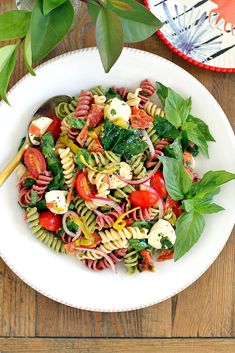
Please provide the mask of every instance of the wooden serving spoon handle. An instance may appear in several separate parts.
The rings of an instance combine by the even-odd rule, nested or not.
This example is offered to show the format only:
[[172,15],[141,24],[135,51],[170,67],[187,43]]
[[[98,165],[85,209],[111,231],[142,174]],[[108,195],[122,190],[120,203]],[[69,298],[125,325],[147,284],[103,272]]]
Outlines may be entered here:
[[3,184],[12,173],[18,165],[19,164],[26,149],[31,145],[29,141],[26,140],[20,149],[17,154],[14,158],[8,165],[0,174],[0,188]]

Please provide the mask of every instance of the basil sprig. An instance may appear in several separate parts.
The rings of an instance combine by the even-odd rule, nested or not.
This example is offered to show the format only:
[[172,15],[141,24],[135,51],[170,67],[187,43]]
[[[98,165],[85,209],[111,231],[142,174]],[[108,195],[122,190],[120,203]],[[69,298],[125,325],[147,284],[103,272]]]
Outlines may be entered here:
[[167,190],[172,199],[176,200],[180,200],[185,211],[177,220],[176,227],[176,240],[174,254],[175,262],[179,259],[192,248],[192,247],[199,239],[203,231],[205,223],[204,215],[209,214],[216,213],[223,210],[223,207],[213,203],[213,198],[220,190],[220,186],[230,181],[235,179],[235,174],[223,170],[219,171],[210,171],[205,174],[199,182],[193,184],[186,172],[183,166],[182,161],[167,157],[159,157],[163,164],[163,172]]
[[177,137],[181,139],[181,143],[184,148],[186,148],[189,141],[193,142],[198,148],[201,153],[207,157],[208,157],[208,141],[215,141],[209,130],[208,126],[202,120],[191,115],[191,110],[192,106],[191,97],[185,99],[172,89],[165,86],[161,83],[157,81],[157,92],[159,97],[161,101],[165,107],[165,119],[159,116],[155,117],[154,123],[154,127],[157,133],[160,138],[165,138],[176,139]]

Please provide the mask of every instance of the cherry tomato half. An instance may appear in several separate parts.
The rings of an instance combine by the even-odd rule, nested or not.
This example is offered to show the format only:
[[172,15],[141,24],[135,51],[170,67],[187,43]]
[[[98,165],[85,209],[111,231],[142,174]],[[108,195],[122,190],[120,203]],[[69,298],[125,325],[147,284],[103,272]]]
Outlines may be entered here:
[[76,189],[78,194],[85,200],[89,201],[95,196],[93,193],[91,184],[89,182],[85,173],[81,172],[78,176],[76,182]]
[[168,193],[166,189],[163,173],[161,171],[157,171],[150,180],[150,186],[155,190],[156,190],[160,198],[165,198],[168,194]]
[[159,199],[159,197],[157,193],[154,189],[150,190],[145,190],[133,191],[129,196],[130,201],[132,205],[136,207],[141,206],[139,207],[145,208],[153,206]]
[[58,138],[61,132],[61,119],[59,117],[55,116],[54,115],[52,123],[49,126],[47,130],[47,132],[51,132],[54,139],[55,141]]
[[39,214],[39,221],[42,227],[43,227],[47,230],[51,231],[55,231],[59,230],[62,226],[61,216],[60,216],[57,214],[53,214],[53,213],[49,211],[45,211]]
[[154,272],[154,264],[152,258],[152,253],[146,250],[142,250],[141,252],[140,250],[140,254],[142,258],[141,265],[141,269],[144,271]]
[[154,119],[146,113],[143,109],[139,109],[135,107],[133,107],[132,110],[132,114],[130,118],[131,124],[133,128],[142,129],[146,129],[153,125],[153,123]]
[[157,259],[158,262],[160,262],[173,259],[174,257],[174,249],[169,250],[165,249],[167,250],[160,250],[160,254],[158,258]]
[[24,156],[24,162],[26,166],[34,177],[37,178],[39,175],[40,174],[46,170],[46,163],[45,159],[43,155],[38,149],[31,147],[30,147],[25,151]]

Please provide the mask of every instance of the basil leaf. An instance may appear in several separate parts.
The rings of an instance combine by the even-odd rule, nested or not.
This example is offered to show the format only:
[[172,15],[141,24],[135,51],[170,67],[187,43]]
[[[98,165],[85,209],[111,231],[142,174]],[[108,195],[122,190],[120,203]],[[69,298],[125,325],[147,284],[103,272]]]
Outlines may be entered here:
[[70,125],[74,128],[78,129],[82,129],[85,124],[85,120],[84,120],[77,118],[72,118],[72,117],[68,115],[67,118],[68,121]]
[[186,120],[191,111],[192,105],[191,97],[185,100],[180,95],[175,92],[170,88],[168,88],[168,95],[165,101],[165,109],[166,119],[171,123],[177,128],[179,128]]
[[78,167],[76,168],[79,170],[81,170],[86,166],[81,162],[80,157],[81,156],[83,156],[87,163],[90,164],[92,163],[92,159],[90,154],[86,149],[82,149],[82,147],[77,154],[76,154],[74,158],[75,162],[76,163]]
[[197,127],[192,127],[194,128],[189,128],[185,130],[186,133],[189,140],[196,144],[198,147],[200,152],[207,157],[209,157],[208,152],[208,147],[206,139]]
[[131,239],[128,240],[129,243],[132,248],[139,252],[142,250],[147,249],[152,249],[152,247],[145,241],[147,240],[140,240],[131,238]]
[[214,192],[212,191],[217,191],[219,186],[230,181],[235,179],[235,174],[223,170],[221,171],[210,171],[204,174],[201,180],[193,185],[191,191],[190,190],[190,195],[196,195],[197,198],[202,198],[209,193]]
[[49,14],[50,12],[64,3],[65,3],[66,0],[43,0],[43,15],[45,16]]
[[36,181],[34,179],[30,178],[29,178],[25,180],[24,183],[25,186],[32,187],[34,185]]
[[190,212],[194,210],[202,214],[210,214],[219,212],[223,210],[224,210],[224,208],[214,203],[211,203],[211,200],[204,200],[191,199],[187,200],[184,200],[182,203],[183,208],[187,211],[185,212]]
[[149,230],[152,228],[153,224],[152,222],[144,221],[134,221],[131,225],[131,227],[139,227],[137,228],[141,229],[145,228]]
[[173,143],[172,143],[164,148],[164,155],[170,157],[174,158],[178,160],[182,161],[183,157],[183,152],[181,144],[181,140],[180,138],[176,138]]
[[70,28],[72,24],[74,13],[73,7],[70,1],[66,0],[63,4],[52,11],[46,16],[43,15],[43,0],[36,0],[32,13],[31,20],[31,28],[32,50],[32,57],[33,61],[41,60],[43,58],[61,41],[66,34]]
[[173,200],[182,200],[187,193],[189,192],[192,187],[192,182],[190,178],[184,168],[182,161],[177,160],[173,158],[165,157],[159,157],[159,158],[163,164],[163,172],[167,190],[169,194]]
[[14,69],[16,62],[16,50],[20,43],[19,41],[18,43],[10,45],[0,48],[0,95],[4,101],[8,104],[9,104],[6,94],[6,91],[9,83],[10,77]]
[[121,100],[122,100],[122,96],[117,92],[111,88],[107,91],[107,92],[105,96],[106,96],[106,102],[116,97],[120,99]]
[[37,201],[36,206],[39,211],[44,211],[48,210],[47,205],[46,207],[46,202],[45,198],[39,201]]
[[183,213],[178,219],[176,225],[176,241],[174,249],[174,260],[177,261],[190,250],[200,237],[203,231],[205,223],[205,219],[202,215],[195,211],[188,212]]
[[154,120],[154,127],[156,131],[158,136],[161,138],[165,138],[174,139],[178,137],[179,136],[179,132],[175,127],[174,125],[173,125],[168,121],[160,116],[157,116]]
[[0,14],[0,41],[14,39],[21,38],[25,36],[27,32],[29,26],[31,14],[30,12],[26,11],[12,10],[14,11],[10,11]]
[[61,189],[62,185],[63,187],[64,179],[63,170],[60,162],[58,158],[56,157],[54,149],[54,140],[51,133],[49,132],[42,136],[42,144],[40,147],[41,151],[43,154],[46,160],[48,169],[52,173],[53,177],[53,181],[49,184],[48,189],[48,191]]
[[121,22],[118,16],[113,12],[105,8],[101,8],[96,22],[96,40],[98,48],[104,69],[106,73],[108,73],[119,57],[122,51],[123,47],[123,30]]
[[31,39],[31,28],[29,28],[29,29],[26,36],[24,40],[24,56],[25,64],[27,68],[31,75],[36,76],[36,74],[32,67],[32,56]]
[[158,82],[157,83],[157,93],[159,98],[163,105],[165,105],[165,101],[168,95],[168,87],[164,86],[162,83]]
[[199,153],[199,150],[198,146],[194,144],[193,146],[188,146],[187,149],[192,155],[192,156],[196,157]]
[[125,129],[113,124],[106,118],[104,126],[104,135],[101,142],[105,150],[113,151],[113,152],[124,156],[128,160],[134,155],[136,155],[142,152],[148,148],[147,143],[140,138],[142,134],[140,130],[134,129]]
[[187,119],[187,122],[191,122],[194,123],[201,132],[206,140],[207,141],[215,141],[215,140],[211,134],[209,130],[209,128],[207,124],[202,121],[202,120],[191,115],[189,115]]

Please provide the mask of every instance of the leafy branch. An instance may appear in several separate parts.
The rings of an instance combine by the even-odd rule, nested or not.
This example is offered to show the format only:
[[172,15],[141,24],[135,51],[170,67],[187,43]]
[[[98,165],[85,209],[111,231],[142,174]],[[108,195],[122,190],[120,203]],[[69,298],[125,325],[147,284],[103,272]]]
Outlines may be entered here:
[[[12,10],[5,13],[0,14],[0,41],[9,40],[17,40],[17,43],[0,48],[0,96],[4,101],[8,103],[7,97],[6,93],[10,78],[16,63],[16,52],[21,46],[23,50],[25,64],[30,74],[35,75],[32,64],[46,57],[59,43],[66,35],[69,31],[73,22],[74,14],[74,10],[70,0],[36,0],[32,12]],[[162,23],[150,12],[142,5],[134,0],[80,0],[87,5],[88,12],[93,21],[96,25],[96,41],[105,72],[109,72],[112,67],[118,59],[123,49],[124,42],[131,43],[145,40],[161,27]]]

